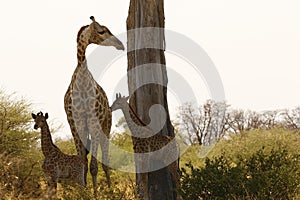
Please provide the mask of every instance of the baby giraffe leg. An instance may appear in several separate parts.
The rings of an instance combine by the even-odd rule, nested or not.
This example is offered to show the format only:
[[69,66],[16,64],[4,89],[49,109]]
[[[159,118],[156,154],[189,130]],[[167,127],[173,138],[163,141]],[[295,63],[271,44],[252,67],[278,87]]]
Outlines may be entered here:
[[47,183],[48,187],[47,188],[47,194],[49,199],[53,199],[53,198],[55,199],[57,187],[57,183],[55,179],[57,178],[49,177]]

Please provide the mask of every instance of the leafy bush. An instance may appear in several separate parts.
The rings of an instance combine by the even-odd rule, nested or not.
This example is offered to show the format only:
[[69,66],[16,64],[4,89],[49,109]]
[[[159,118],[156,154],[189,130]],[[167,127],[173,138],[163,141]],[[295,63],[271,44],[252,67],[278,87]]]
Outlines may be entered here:
[[182,179],[182,185],[180,192],[184,199],[232,199],[242,199],[246,198],[263,199],[290,199],[297,195],[300,183],[299,154],[295,153],[289,153],[286,147],[281,147],[276,150],[272,149],[270,153],[266,151],[262,148],[249,157],[241,155],[234,159],[224,152],[219,156],[212,159],[207,158],[205,162],[205,167],[198,168],[194,168],[191,163],[187,164],[187,169],[182,169],[183,174]]
[[23,99],[18,98],[14,95],[8,95],[1,91],[0,92],[0,170],[0,199],[6,199],[15,198],[19,199],[31,197],[39,197],[41,194],[40,186],[41,176],[41,154],[37,147],[38,145],[38,133],[31,131],[30,124],[31,117],[30,113],[30,103]]
[[124,171],[131,169],[132,165],[133,167],[134,165],[133,146],[132,143],[131,135],[127,132],[124,132],[120,133],[113,133],[111,139],[112,144],[110,147],[110,164],[112,168],[117,169],[126,170]]
[[276,129],[266,130],[256,129],[258,130],[246,131],[239,134],[232,134],[228,135],[228,139],[224,139],[218,142],[211,151],[208,156],[211,158],[217,155],[221,155],[221,153],[225,151],[226,153],[236,159],[239,154],[248,157],[252,155],[264,146],[265,151],[270,153],[272,149],[277,149],[283,146],[290,152],[294,152],[295,153],[299,152],[300,140],[300,134],[282,129]]

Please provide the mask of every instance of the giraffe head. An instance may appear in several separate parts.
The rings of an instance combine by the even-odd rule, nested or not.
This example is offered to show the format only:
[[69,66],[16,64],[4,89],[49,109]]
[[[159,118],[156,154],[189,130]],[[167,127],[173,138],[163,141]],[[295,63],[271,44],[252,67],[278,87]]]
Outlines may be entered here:
[[116,99],[113,103],[111,107],[111,111],[114,111],[120,109],[125,105],[126,105],[129,98],[129,96],[127,97],[123,96],[123,98],[120,93],[117,93],[116,95]]
[[83,26],[78,33],[77,40],[78,44],[80,42],[87,44],[95,44],[105,46],[113,46],[117,49],[120,50],[124,50],[124,47],[121,41],[111,33],[109,29],[105,26],[101,25],[97,22],[93,16],[89,17],[92,21],[91,25]]
[[36,129],[40,128],[45,125],[46,121],[48,118],[48,113],[45,114],[45,117],[42,112],[40,112],[36,114],[36,115],[32,113],[32,118],[33,118],[35,123],[34,125],[34,129]]

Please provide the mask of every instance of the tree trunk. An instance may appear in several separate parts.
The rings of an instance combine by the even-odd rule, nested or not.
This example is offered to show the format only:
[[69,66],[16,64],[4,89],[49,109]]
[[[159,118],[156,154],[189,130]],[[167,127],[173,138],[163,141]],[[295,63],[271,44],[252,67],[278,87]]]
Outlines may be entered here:
[[[130,97],[130,104],[142,121],[146,124],[150,124],[153,130],[159,129],[158,134],[174,136],[174,129],[170,121],[167,99],[167,75],[165,63],[164,46],[164,33],[163,29],[147,29],[141,30],[137,28],[154,27],[164,28],[164,0],[131,0],[127,22],[128,38],[128,84]],[[149,194],[149,198],[153,200],[162,199],[176,199],[176,194],[174,191],[174,185],[170,174],[167,168],[149,172],[148,177],[149,183],[148,188]],[[149,115],[151,107],[156,104],[160,105],[165,109],[159,109]],[[157,165],[158,160],[151,160],[149,164],[150,168]],[[140,177],[137,172],[136,176],[138,184]],[[165,111],[166,116],[160,113]],[[162,123],[162,129],[160,127]]]

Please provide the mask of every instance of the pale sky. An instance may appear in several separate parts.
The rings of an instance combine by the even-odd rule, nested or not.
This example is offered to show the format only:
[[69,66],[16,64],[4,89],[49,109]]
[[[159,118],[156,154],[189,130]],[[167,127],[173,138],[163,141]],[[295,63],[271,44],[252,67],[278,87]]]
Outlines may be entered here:
[[[204,49],[215,65],[223,83],[227,102],[233,107],[246,109],[259,110],[290,108],[300,105],[300,77],[300,2],[296,0],[198,0],[165,0],[166,29],[180,33],[193,40]],[[90,24],[89,16],[94,15],[96,20],[107,27],[116,35],[126,32],[126,20],[128,12],[129,0],[112,0],[108,1],[98,0],[88,1],[54,0],[50,1],[36,0],[13,0],[0,2],[1,35],[0,40],[1,69],[0,78],[0,86],[9,92],[16,92],[20,96],[24,96],[32,102],[36,111],[49,112],[50,118],[65,125],[67,133],[69,132],[63,105],[63,98],[69,84],[77,63],[76,56],[76,35],[81,26]],[[184,74],[185,70],[181,70],[186,64],[178,57],[167,53],[167,63],[188,79],[194,74]],[[111,104],[113,100],[113,92],[110,86],[118,82],[118,78],[111,72],[109,76],[99,82],[107,92]],[[127,68],[126,63],[126,53],[124,52],[122,57],[112,64],[125,74]],[[200,80],[198,93],[201,99],[209,98],[208,93]],[[113,47],[106,48],[113,51]],[[175,108],[176,104],[169,106]]]

